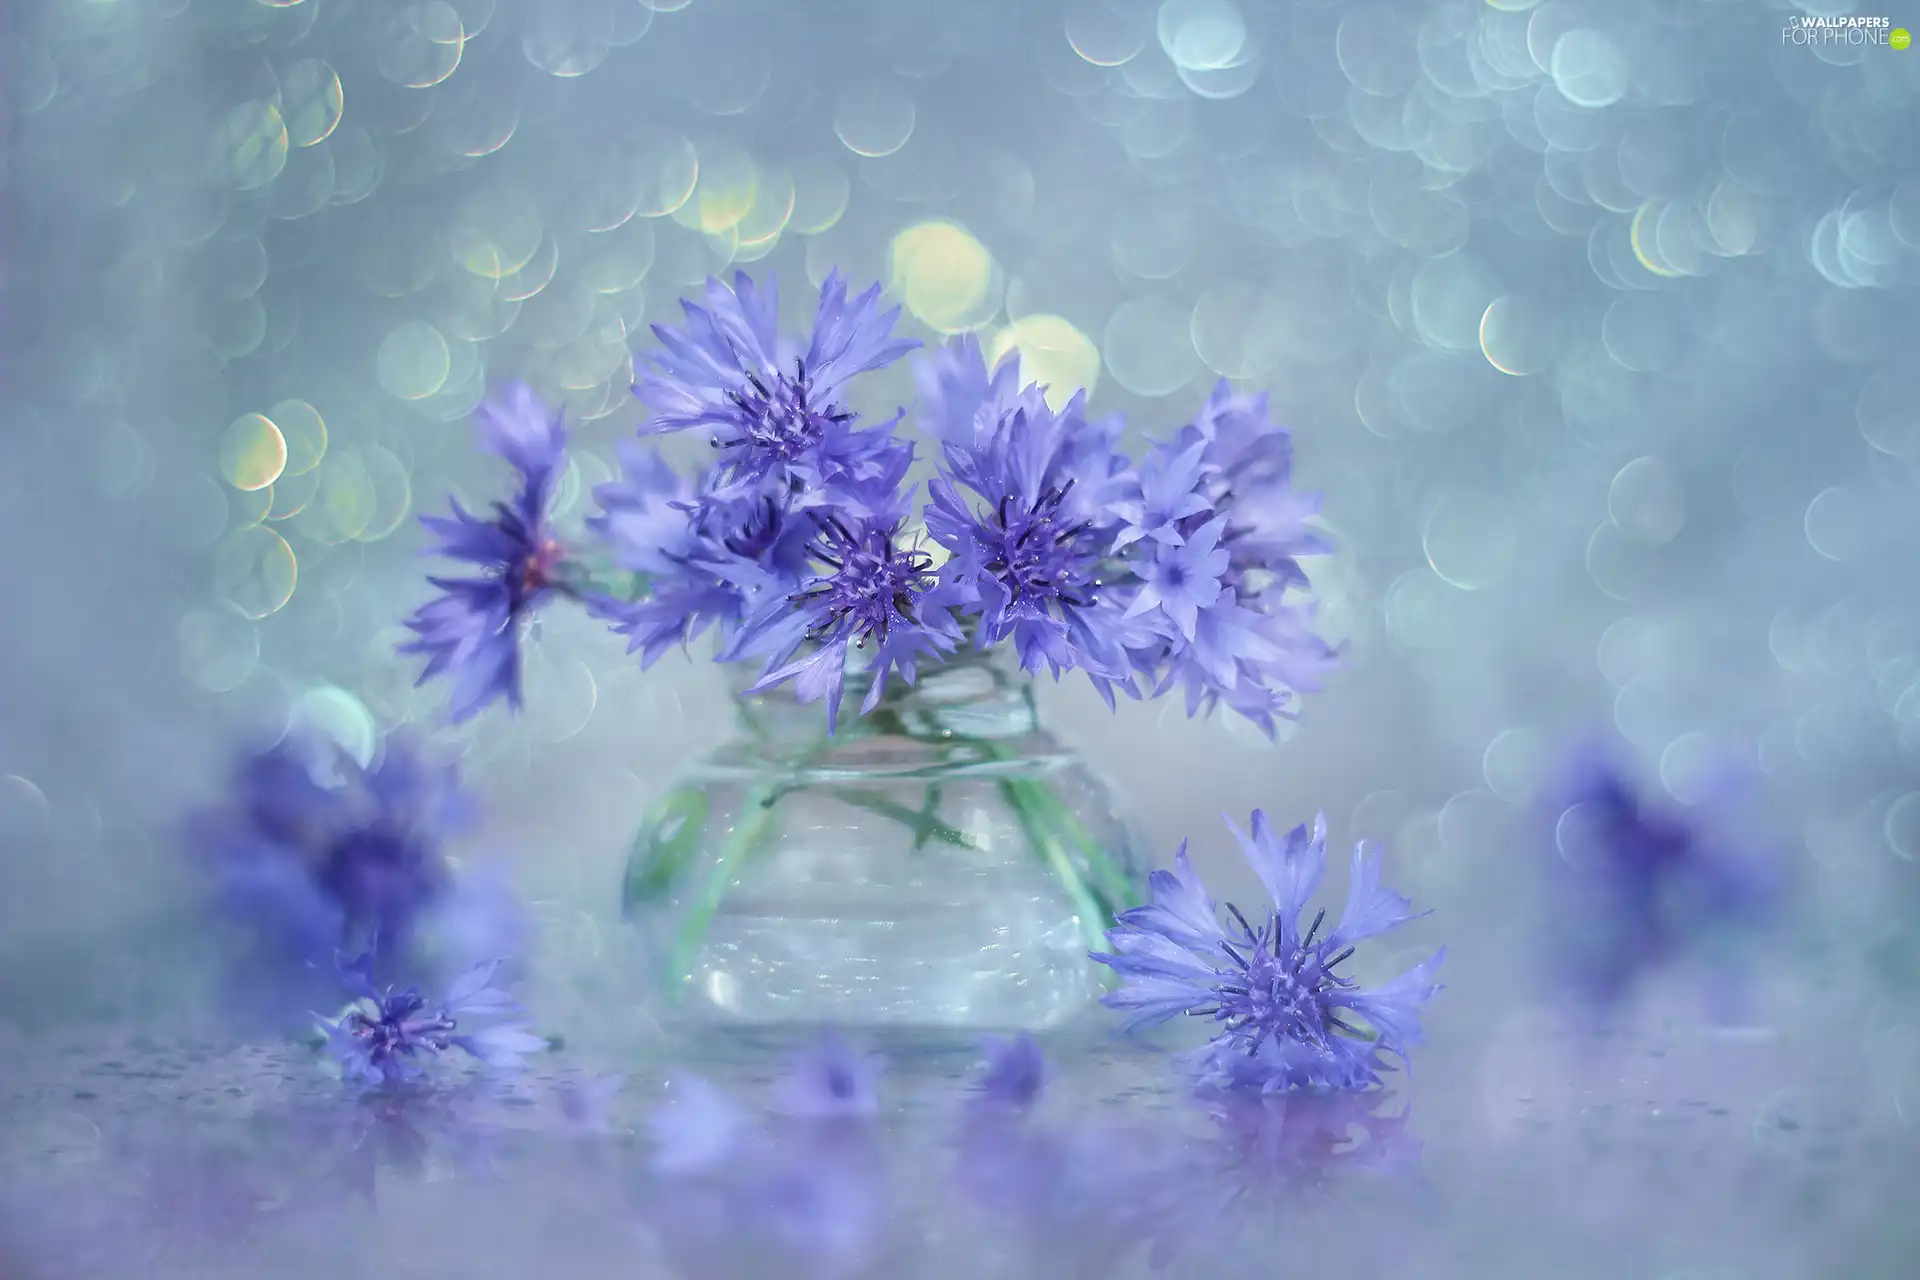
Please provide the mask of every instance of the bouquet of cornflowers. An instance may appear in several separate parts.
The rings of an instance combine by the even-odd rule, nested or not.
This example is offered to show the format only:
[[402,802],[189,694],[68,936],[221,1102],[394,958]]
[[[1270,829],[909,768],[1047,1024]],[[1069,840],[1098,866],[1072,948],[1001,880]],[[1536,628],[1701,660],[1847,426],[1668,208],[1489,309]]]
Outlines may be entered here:
[[898,309],[881,310],[877,286],[852,298],[836,273],[822,284],[811,334],[802,339],[779,330],[775,290],[737,274],[732,285],[710,280],[703,305],[684,301],[685,325],[654,327],[661,348],[641,358],[634,394],[651,409],[642,438],[695,430],[711,440],[714,461],[694,476],[677,473],[657,452],[629,444],[620,479],[595,491],[602,512],[586,523],[604,549],[597,557],[563,545],[549,521],[567,444],[562,421],[519,384],[479,410],[482,443],[516,470],[518,492],[486,513],[427,519],[443,555],[475,566],[472,576],[432,579],[439,593],[410,619],[408,651],[426,657],[422,680],[445,675],[452,683],[451,716],[464,720],[499,698],[519,707],[521,624],[554,596],[576,600],[626,638],[645,666],[709,633],[721,662],[759,662],[755,693],[791,682],[800,701],[824,701],[829,733],[837,729],[849,667],[866,672],[863,716],[884,703],[892,675],[911,685],[919,666],[1010,643],[1026,673],[1083,671],[1106,701],[1183,689],[1190,715],[1224,704],[1272,735],[1300,692],[1314,690],[1336,655],[1313,631],[1301,558],[1329,549],[1311,523],[1319,500],[1291,486],[1291,434],[1269,418],[1264,397],[1235,394],[1223,380],[1196,418],[1134,460],[1121,450],[1122,421],[1089,418],[1082,393],[1055,409],[1040,385],[1022,382],[1015,357],[989,368],[977,340],[961,337],[934,351],[919,369],[918,423],[937,449],[936,472],[916,504],[915,445],[897,432],[906,411],[869,423],[845,406],[854,380],[895,362],[919,344],[893,335]]

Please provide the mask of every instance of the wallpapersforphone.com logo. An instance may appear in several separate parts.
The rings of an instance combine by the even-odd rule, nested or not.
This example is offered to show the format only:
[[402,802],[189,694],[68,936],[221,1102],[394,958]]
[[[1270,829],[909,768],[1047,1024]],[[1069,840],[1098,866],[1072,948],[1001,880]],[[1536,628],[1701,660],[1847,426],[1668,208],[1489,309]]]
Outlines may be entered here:
[[1863,16],[1821,16],[1793,15],[1782,30],[1782,44],[1813,46],[1883,46],[1898,51],[1906,50],[1913,44],[1909,30],[1893,26],[1890,18]]

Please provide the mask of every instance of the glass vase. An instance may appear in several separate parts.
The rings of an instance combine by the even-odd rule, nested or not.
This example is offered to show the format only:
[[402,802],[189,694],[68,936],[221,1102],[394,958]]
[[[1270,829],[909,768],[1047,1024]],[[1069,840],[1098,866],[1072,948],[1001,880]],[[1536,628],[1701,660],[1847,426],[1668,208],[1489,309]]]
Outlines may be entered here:
[[923,1031],[1047,1030],[1086,1010],[1104,992],[1106,970],[1087,959],[1117,911],[1142,900],[1138,834],[1105,786],[1040,723],[1029,679],[1002,659],[970,653],[921,671],[915,686],[893,679],[875,710],[859,716],[866,678],[850,670],[838,733],[828,736],[823,704],[800,704],[787,687],[755,696],[736,683],[737,730],[728,743],[696,764],[654,805],[635,841],[624,880],[624,902],[668,1022],[767,1028],[807,1024]]

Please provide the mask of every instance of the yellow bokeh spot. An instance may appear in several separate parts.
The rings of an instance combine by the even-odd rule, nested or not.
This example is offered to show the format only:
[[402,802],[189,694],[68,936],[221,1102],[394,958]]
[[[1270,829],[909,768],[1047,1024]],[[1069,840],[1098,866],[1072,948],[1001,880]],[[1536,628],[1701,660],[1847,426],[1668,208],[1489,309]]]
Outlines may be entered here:
[[1100,358],[1096,344],[1068,321],[1056,315],[1038,314],[1020,318],[994,334],[986,349],[988,364],[996,365],[1009,354],[1019,355],[1023,383],[1039,383],[1045,386],[1048,404],[1058,409],[1082,388],[1090,393],[1099,380]]
[[530,196],[518,188],[502,188],[471,198],[458,213],[447,239],[453,260],[468,272],[484,279],[499,280],[517,273],[535,258],[546,238],[540,211]]
[[893,239],[889,263],[889,286],[916,318],[939,332],[951,334],[978,330],[991,322],[998,309],[994,288],[995,264],[990,252],[964,227],[952,221],[932,220],[906,228]]
[[760,174],[752,207],[736,228],[741,249],[750,249],[771,246],[786,229],[795,209],[796,187],[792,176],[784,172],[762,170]]
[[297,148],[315,145],[334,133],[342,117],[344,104],[342,85],[336,73],[325,61],[311,57],[294,64],[281,74],[282,103],[281,110],[291,144]]
[[278,428],[286,443],[287,457],[284,474],[290,476],[304,475],[312,471],[325,455],[328,437],[324,418],[313,405],[302,399],[287,399],[272,406],[268,415]]
[[1550,349],[1550,328],[1535,309],[1514,296],[1503,296],[1490,303],[1483,313],[1478,329],[1479,343],[1484,356],[1493,367],[1511,376],[1528,376],[1540,372]]
[[230,109],[216,128],[212,144],[212,176],[218,181],[237,190],[253,190],[270,184],[285,167],[290,143],[286,125],[277,107],[272,102],[257,100],[242,103]]
[[671,212],[673,220],[687,229],[709,235],[717,235],[736,231],[754,209],[759,196],[760,176],[754,160],[742,151],[715,147],[701,154],[691,197]]
[[1684,274],[1671,266],[1659,252],[1656,233],[1660,217],[1665,206],[1656,200],[1641,206],[1634,214],[1629,231],[1630,243],[1636,259],[1650,272],[1663,278],[1675,278]]
[[266,489],[280,477],[288,461],[288,447],[282,433],[273,421],[260,413],[247,413],[234,420],[223,434],[219,449],[219,463],[222,476],[236,489],[249,492]]

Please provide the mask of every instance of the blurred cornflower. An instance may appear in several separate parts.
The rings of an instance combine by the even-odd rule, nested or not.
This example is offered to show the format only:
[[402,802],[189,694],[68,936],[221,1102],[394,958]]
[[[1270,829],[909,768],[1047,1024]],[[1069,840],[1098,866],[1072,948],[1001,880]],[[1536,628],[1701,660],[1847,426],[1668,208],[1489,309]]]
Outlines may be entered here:
[[743,271],[730,286],[710,280],[704,306],[684,301],[685,327],[657,325],[652,330],[663,348],[642,360],[633,392],[656,413],[642,428],[643,435],[703,429],[721,455],[722,477],[714,496],[724,499],[771,497],[810,505],[837,489],[861,490],[911,448],[893,439],[894,420],[863,430],[840,398],[853,377],[888,366],[919,344],[891,336],[899,309],[880,310],[878,285],[850,300],[838,273],[830,273],[821,288],[811,335],[803,342],[779,331],[776,285],[760,290]]
[[1048,1077],[1048,1065],[1038,1043],[1025,1032],[1009,1038],[990,1038],[983,1043],[984,1068],[976,1083],[976,1101],[984,1106],[1024,1109],[1033,1105],[1044,1091]]
[[456,887],[443,848],[468,828],[474,811],[453,770],[427,762],[404,738],[388,738],[365,766],[331,741],[315,735],[294,735],[240,759],[228,802],[193,817],[187,838],[210,872],[219,906],[256,944],[247,964],[248,976],[272,983],[332,970],[335,953],[357,953],[380,941],[382,960],[396,970],[412,970],[419,959],[415,946],[428,919],[441,920],[465,895]]
[[1547,865],[1554,892],[1550,973],[1584,1016],[1600,1021],[1618,1010],[1644,981],[1672,963],[1691,959],[1705,962],[1724,983],[1717,995],[1736,996],[1739,949],[1774,919],[1783,899],[1780,868],[1764,848],[1743,843],[1734,833],[1740,774],[1724,765],[1703,775],[1694,803],[1684,806],[1643,794],[1619,748],[1597,737],[1580,742],[1568,752],[1539,806],[1556,854]]
[[725,657],[766,656],[766,666],[756,692],[792,680],[802,703],[825,699],[829,733],[836,728],[849,654],[860,650],[872,679],[860,710],[870,712],[885,692],[888,676],[894,672],[911,685],[918,661],[951,651],[959,640],[959,629],[946,610],[930,596],[935,580],[929,555],[905,541],[899,508],[882,508],[872,514],[815,515],[818,533],[809,553],[817,568],[788,598],[773,597],[756,616],[744,623]]
[[1031,1036],[986,1041],[985,1060],[954,1136],[953,1184],[963,1200],[986,1212],[997,1236],[1005,1228],[1032,1253],[1022,1274],[1105,1274],[1124,1270],[1125,1258],[1147,1238],[1140,1209],[1164,1191],[1163,1181],[1177,1169],[1183,1138],[1165,1126],[1142,1126],[1109,1114],[1061,1125],[1045,1125],[1034,1119],[1050,1073],[1043,1055]]
[[781,600],[797,588],[808,568],[808,551],[819,531],[815,520],[773,495],[722,502],[713,497],[718,471],[710,469],[694,482],[675,473],[657,452],[629,445],[622,449],[622,477],[594,490],[603,514],[588,520],[588,527],[604,542],[617,566],[640,577],[645,592],[630,600],[595,592],[587,598],[590,609],[628,639],[628,650],[639,654],[643,669],[712,628],[723,650],[734,642],[743,621],[762,612],[769,598]]
[[515,383],[502,398],[486,400],[476,415],[482,447],[505,460],[518,476],[518,489],[511,499],[495,503],[490,516],[475,516],[453,499],[451,517],[423,517],[421,522],[441,540],[432,553],[478,567],[478,576],[428,579],[441,593],[420,608],[405,624],[418,638],[401,646],[401,652],[426,656],[419,683],[444,675],[452,681],[450,716],[456,722],[466,720],[500,697],[517,710],[521,701],[520,631],[523,623],[553,591],[574,592],[565,568],[563,547],[548,526],[549,506],[564,456],[566,434],[559,415],[549,413],[526,385]]
[[501,962],[480,964],[454,981],[439,1001],[430,1004],[415,988],[376,987],[372,979],[372,953],[340,966],[342,983],[355,1002],[333,1020],[317,1018],[317,1027],[327,1036],[327,1047],[348,1082],[372,1085],[404,1085],[417,1082],[442,1055],[455,1048],[488,1067],[505,1072],[520,1068],[525,1055],[545,1049],[546,1041],[527,1030],[512,999],[495,985]]
[[879,1113],[878,1085],[886,1065],[880,1056],[856,1048],[836,1033],[828,1032],[811,1048],[790,1057],[776,1090],[776,1107],[782,1114],[816,1120],[847,1119],[870,1119]]
[[1185,841],[1176,852],[1173,869],[1152,872],[1150,904],[1123,912],[1108,936],[1113,952],[1094,956],[1124,980],[1102,1002],[1125,1013],[1123,1032],[1163,1022],[1179,1015],[1209,1019],[1219,1028],[1208,1045],[1190,1060],[1203,1087],[1269,1093],[1292,1089],[1362,1089],[1380,1085],[1388,1053],[1404,1061],[1420,1037],[1419,1009],[1438,989],[1433,980],[1445,949],[1379,987],[1363,988],[1339,971],[1358,944],[1415,918],[1406,899],[1380,888],[1378,855],[1363,844],[1354,849],[1347,905],[1339,922],[1323,936],[1324,908],[1303,928],[1303,915],[1326,866],[1324,821],[1277,836],[1262,810],[1253,811],[1250,836],[1229,824],[1243,853],[1268,891],[1272,907],[1250,920],[1230,903],[1227,926],[1188,861]]
[[775,1100],[781,1113],[765,1124],[703,1079],[682,1080],[673,1100],[656,1111],[647,1124],[653,1138],[652,1175],[642,1194],[641,1213],[665,1252],[704,1274],[790,1273],[840,1275],[858,1271],[873,1260],[885,1236],[891,1201],[880,1137],[874,1124],[876,1059],[857,1053],[835,1038],[791,1061]]

